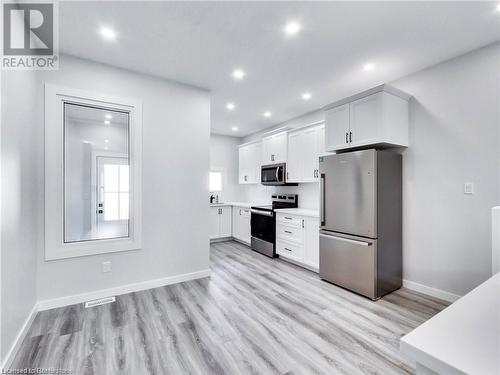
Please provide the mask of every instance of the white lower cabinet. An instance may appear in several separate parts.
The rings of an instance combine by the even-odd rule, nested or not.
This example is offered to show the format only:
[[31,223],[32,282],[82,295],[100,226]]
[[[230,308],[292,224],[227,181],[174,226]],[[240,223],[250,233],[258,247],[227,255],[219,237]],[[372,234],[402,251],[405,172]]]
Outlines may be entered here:
[[285,259],[289,259],[310,269],[318,271],[319,267],[319,218],[308,216],[294,215],[277,212],[276,219],[276,252]]
[[232,237],[236,239],[245,243],[250,244],[251,240],[250,225],[251,214],[250,213],[250,208],[234,206],[232,214],[232,225],[233,223],[232,232]]
[[210,208],[210,239],[215,239],[227,237],[231,237],[232,233],[232,211],[231,206],[215,206]]

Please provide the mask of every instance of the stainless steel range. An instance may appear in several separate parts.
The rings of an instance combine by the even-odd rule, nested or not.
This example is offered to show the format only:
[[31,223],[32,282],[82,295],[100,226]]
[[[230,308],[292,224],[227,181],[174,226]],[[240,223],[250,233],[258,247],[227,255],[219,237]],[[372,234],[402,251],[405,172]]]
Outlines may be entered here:
[[298,205],[298,195],[294,194],[274,194],[272,197],[272,205],[266,206],[255,206],[251,207],[251,248],[256,251],[261,253],[269,257],[277,257],[275,250],[276,228],[275,213],[275,209],[284,208],[296,208]]

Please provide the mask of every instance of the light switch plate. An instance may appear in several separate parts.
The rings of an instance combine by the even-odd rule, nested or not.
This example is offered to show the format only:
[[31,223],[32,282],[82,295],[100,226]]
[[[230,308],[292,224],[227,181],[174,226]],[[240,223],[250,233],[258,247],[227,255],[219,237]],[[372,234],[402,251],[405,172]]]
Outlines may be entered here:
[[473,194],[474,192],[474,186],[472,182],[465,182],[463,188],[463,193],[469,195]]
[[111,272],[111,263],[110,261],[106,261],[102,263],[102,272],[105,273]]

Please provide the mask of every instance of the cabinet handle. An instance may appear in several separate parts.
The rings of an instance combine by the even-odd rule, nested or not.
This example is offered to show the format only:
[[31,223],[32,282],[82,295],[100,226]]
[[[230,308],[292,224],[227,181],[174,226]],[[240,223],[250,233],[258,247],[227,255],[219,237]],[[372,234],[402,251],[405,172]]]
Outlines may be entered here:
[[286,175],[287,181],[289,179],[289,175],[287,171]]
[[304,228],[304,219],[302,219],[302,228]]
[[241,217],[241,209],[239,209],[239,214]]
[[284,247],[284,250],[286,250],[291,252],[292,250],[288,248]]
[[345,133],[346,138],[345,140],[347,144],[348,142],[349,144],[348,140],[348,132]]
[[289,234],[293,234],[291,233],[293,232],[285,230],[284,232]]
[[293,220],[292,219],[291,217],[285,217],[285,219],[289,220]]
[[349,134],[349,142],[352,143],[352,131],[350,131]]

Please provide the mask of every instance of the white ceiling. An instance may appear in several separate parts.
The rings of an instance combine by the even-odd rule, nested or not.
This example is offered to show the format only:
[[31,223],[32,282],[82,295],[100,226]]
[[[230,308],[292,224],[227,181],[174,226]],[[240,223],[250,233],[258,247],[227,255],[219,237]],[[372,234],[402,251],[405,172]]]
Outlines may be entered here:
[[[243,136],[319,108],[326,104],[380,83],[388,82],[439,62],[491,43],[500,40],[500,12],[496,11],[497,2],[220,2],[60,2],[60,46],[62,52],[85,58],[198,86],[212,91],[212,132]],[[119,34],[116,42],[103,41],[98,32],[101,26],[111,27]],[[294,37],[285,36],[283,28],[288,21],[301,22],[302,31]],[[242,82],[235,82],[230,75],[233,68],[243,68],[248,74]],[[369,73],[362,70],[365,63],[374,63],[377,67]],[[300,98],[304,91],[312,92],[312,98],[306,102]],[[225,108],[226,102],[235,102],[236,109],[230,112]],[[263,118],[262,113],[268,110],[274,114],[269,118]],[[239,132],[230,131],[233,126],[238,126]]]

